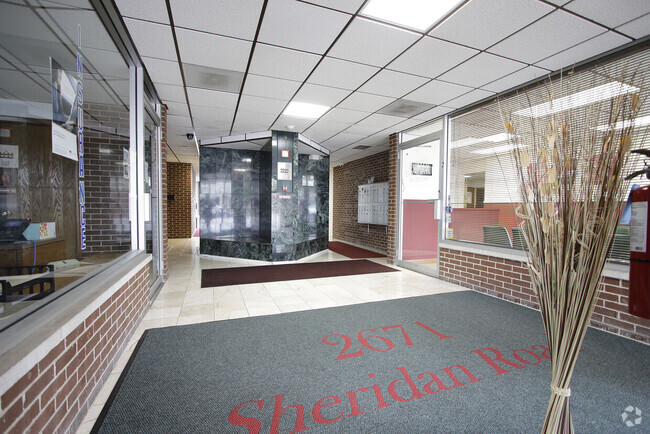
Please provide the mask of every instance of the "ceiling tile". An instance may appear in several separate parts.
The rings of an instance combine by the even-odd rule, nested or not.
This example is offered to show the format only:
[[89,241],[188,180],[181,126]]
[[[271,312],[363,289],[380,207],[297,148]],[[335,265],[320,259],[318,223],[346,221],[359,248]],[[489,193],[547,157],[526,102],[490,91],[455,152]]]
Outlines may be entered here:
[[401,53],[418,39],[420,35],[380,23],[357,17],[339,38],[328,54],[330,56],[375,66],[382,67]]
[[170,102],[166,104],[168,108],[168,113],[172,115],[185,117],[189,117],[189,112],[187,106],[187,104],[183,103],[178,103]]
[[441,80],[473,87],[480,87],[485,84],[509,74],[526,66],[527,65],[521,63],[483,52],[452,69],[438,78]]
[[543,77],[549,73],[549,70],[538,68],[533,66],[529,66],[488,84],[482,86],[482,89],[494,92],[500,92],[508,90],[523,84],[529,81]]
[[326,121],[321,119],[304,132],[306,136],[315,141],[320,143],[343,131],[351,125],[347,123]]
[[330,155],[330,159],[331,163],[338,161],[343,158],[351,156],[356,154],[360,151],[359,150],[355,150],[351,147],[347,148],[348,147],[342,147],[344,148],[334,149]]
[[155,84],[159,83],[177,85],[183,86],[182,76],[181,78],[179,66],[177,62],[155,59],[154,58],[142,57],[142,58],[150,77]]
[[[393,126],[394,127],[396,131],[400,131],[400,132],[414,127],[423,123],[423,121],[418,119],[413,118],[411,119],[405,120],[402,122]],[[434,119],[432,118],[427,118],[430,119]]]
[[369,94],[360,92],[355,92],[338,105],[339,108],[354,110],[364,112],[372,113],[395,101],[395,98]]
[[306,0],[304,2],[313,4],[348,13],[353,14],[357,12],[365,0]]
[[137,47],[138,51],[141,56],[145,56],[168,60],[177,60],[176,50],[170,25],[166,25],[125,18],[124,20],[130,35]]
[[189,117],[182,116],[178,116],[169,114],[167,116],[167,124],[171,126],[174,126],[187,128],[191,128],[191,121]]
[[647,0],[628,0],[622,1],[600,0],[574,0],[566,5],[566,9],[570,10],[580,15],[609,27],[614,28],[630,21],[640,16],[650,13],[650,2]]
[[195,128],[198,129],[206,128],[211,129],[216,129],[225,131],[229,131],[231,126],[232,120],[232,116],[228,117],[224,114],[216,114],[214,111],[209,113],[200,112],[197,114],[193,112],[193,116]]
[[156,90],[163,103],[166,102],[186,102],[185,92],[182,86],[171,85],[159,83],[155,85]]
[[235,119],[235,123],[233,127],[233,134],[242,133],[247,133],[261,131],[265,131],[269,129],[277,117],[276,115],[260,113],[256,113],[239,110]]
[[242,94],[262,97],[286,100],[290,100],[299,88],[301,83],[297,81],[284,80],[282,79],[251,74],[247,74],[246,80]]
[[264,0],[239,0],[235,1],[227,0],[170,0],[175,26],[198,30],[221,35],[245,39],[250,41],[254,39]]
[[379,71],[379,68],[374,67],[352,62],[326,57],[321,62],[309,78],[307,82],[311,83],[351,90],[355,90],[372,76]]
[[314,119],[303,119],[281,115],[271,128],[281,130],[288,130],[288,126],[290,125],[294,127],[292,131],[301,133],[314,123]]
[[272,46],[260,43],[256,44],[249,72],[253,74],[297,81],[303,81],[311,72],[322,56]]
[[177,29],[176,32],[180,54],[182,62],[210,67],[243,72],[246,68],[252,44],[251,42],[194,31],[181,29]]
[[450,107],[442,106],[438,106],[428,111],[423,113],[422,113],[413,117],[413,119],[418,120],[421,122],[434,119],[443,115],[451,112],[456,109]]
[[470,91],[470,87],[463,86],[437,80],[433,80],[411,93],[406,95],[405,99],[419,101],[427,103],[439,105]]
[[336,88],[317,85],[313,84],[305,83],[293,99],[293,101],[303,102],[307,103],[323,105],[330,107],[334,107],[346,97],[350,94],[350,91]]
[[213,122],[217,121],[227,123],[229,128],[231,122],[234,115],[234,109],[223,108],[202,106],[197,105],[192,107],[192,115],[196,125],[196,120]]
[[344,132],[335,136],[324,142],[320,144],[328,149],[338,149],[342,147],[348,146],[359,141],[367,136],[367,134],[353,134],[348,132]]
[[582,43],[536,63],[535,65],[544,68],[554,71],[562,68],[571,67],[575,64],[582,61],[614,48],[625,44],[631,41],[630,39],[610,31],[609,31]]
[[479,51],[444,41],[429,37],[425,37],[412,47],[394,61],[388,65],[388,69],[419,75],[425,77],[434,78],[478,53]]
[[368,117],[358,122],[356,125],[373,127],[379,130],[385,129],[402,122],[405,119],[401,117],[392,116],[381,114],[373,114]]
[[260,42],[321,54],[327,50],[350,19],[349,15],[339,12],[291,0],[275,0],[268,3],[258,38]]
[[269,114],[274,116],[274,118],[280,115],[288,103],[288,101],[246,95],[242,95],[239,105],[239,110],[250,112]]
[[495,95],[495,93],[483,90],[476,89],[457,98],[453,100],[444,103],[448,106],[456,108],[460,108],[478,101]]
[[460,44],[483,50],[505,38],[548,13],[552,12],[555,8],[537,0],[474,0],[467,3],[458,11],[429,33],[432,36]]
[[194,113],[195,106],[211,107],[229,110],[234,110],[236,106],[238,98],[238,94],[188,87],[187,90],[188,98]]
[[384,145],[388,145],[389,141],[389,134],[385,132],[379,132],[363,139],[356,145],[362,144],[360,145],[369,145],[373,147],[378,146]]
[[646,15],[616,28],[616,29],[624,34],[634,38],[639,39],[648,35],[648,29],[650,29],[650,14]]
[[[501,42],[487,51],[526,63],[532,64],[591,38],[606,31],[601,27],[562,10],[557,10]],[[558,31],[558,29],[571,29],[571,31]]]
[[363,111],[349,110],[336,107],[333,108],[320,119],[324,121],[345,123],[349,125],[355,123],[368,116],[370,113]]
[[376,126],[363,125],[355,124],[348,128],[345,133],[348,133],[358,135],[365,137],[377,133],[385,128],[374,127]]
[[169,24],[169,19],[165,0],[149,0],[145,1],[121,0],[114,0],[122,16],[135,18],[150,21],[166,24]]
[[388,70],[382,70],[359,89],[360,91],[373,94],[399,98],[427,82],[429,79],[421,77]]

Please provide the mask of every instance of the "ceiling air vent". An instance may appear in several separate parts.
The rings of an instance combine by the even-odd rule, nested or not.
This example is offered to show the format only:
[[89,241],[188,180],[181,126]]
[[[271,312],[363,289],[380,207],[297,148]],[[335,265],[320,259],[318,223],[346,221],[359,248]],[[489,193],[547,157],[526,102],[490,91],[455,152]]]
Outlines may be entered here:
[[409,100],[401,99],[393,102],[377,112],[377,113],[407,118],[420,114],[435,107],[435,105]]
[[358,146],[351,148],[353,149],[360,150],[364,150],[369,148],[372,146],[364,145],[358,145]]
[[243,73],[235,71],[207,67],[203,66],[184,63],[183,66],[185,74],[186,83],[188,87],[192,87],[211,90],[215,90],[227,92],[238,93],[240,89],[243,76]]

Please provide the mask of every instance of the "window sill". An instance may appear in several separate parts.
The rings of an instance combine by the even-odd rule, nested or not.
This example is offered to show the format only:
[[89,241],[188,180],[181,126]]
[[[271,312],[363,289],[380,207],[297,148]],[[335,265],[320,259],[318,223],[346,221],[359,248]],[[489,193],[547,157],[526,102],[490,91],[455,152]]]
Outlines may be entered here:
[[152,260],[152,256],[141,251],[135,251],[123,256],[122,260],[85,282],[82,287],[66,293],[0,334],[0,396],[21,378],[82,323],[107,300]]
[[[524,263],[528,262],[527,254],[523,251],[479,244],[467,242],[447,240],[444,240],[439,243],[440,248],[444,248],[482,255],[523,262]],[[603,276],[614,279],[629,280],[629,264],[607,262],[603,271]]]

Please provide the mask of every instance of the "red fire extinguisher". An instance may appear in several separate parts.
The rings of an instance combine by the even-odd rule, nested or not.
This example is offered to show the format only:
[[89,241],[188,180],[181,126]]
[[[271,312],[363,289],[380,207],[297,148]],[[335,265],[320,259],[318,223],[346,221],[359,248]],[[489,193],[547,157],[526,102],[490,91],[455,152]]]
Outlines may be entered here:
[[632,211],[630,233],[630,254],[629,313],[643,318],[650,319],[650,231],[647,224],[650,220],[650,185],[636,189],[632,194]]

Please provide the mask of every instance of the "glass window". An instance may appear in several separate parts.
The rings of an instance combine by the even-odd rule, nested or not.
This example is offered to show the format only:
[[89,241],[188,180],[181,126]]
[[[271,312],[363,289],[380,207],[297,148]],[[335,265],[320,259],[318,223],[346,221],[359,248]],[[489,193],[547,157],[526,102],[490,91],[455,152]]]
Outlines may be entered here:
[[159,123],[156,116],[152,116],[148,111],[145,112],[144,133],[144,216],[146,252],[152,254],[153,258],[151,265],[151,277],[152,283],[157,279],[160,273],[160,242],[161,238],[159,225],[160,211],[160,195],[159,188],[160,170],[158,165],[159,161],[160,145],[160,130]]
[[[524,242],[517,227],[521,222],[516,209],[521,198],[511,153],[512,149],[508,144],[500,108],[506,113],[513,112],[519,125],[526,126],[526,116],[530,116],[530,110],[516,110],[537,105],[548,106],[548,90],[542,86],[501,98],[500,103],[493,102],[467,112],[450,117],[448,125],[448,167],[446,225],[445,235],[446,239],[483,243],[505,248],[524,249]],[[650,76],[650,50],[639,49],[635,52],[565,76],[565,90],[567,80],[571,81],[571,93],[582,97],[572,97],[572,122],[580,122],[588,116],[593,116],[582,96],[588,95],[605,100],[608,94],[607,86],[621,77],[624,70],[636,72],[635,83],[648,83]],[[649,89],[641,88],[641,99],[643,105],[635,123],[635,133],[632,148],[647,148],[648,126],[650,119]],[[629,257],[629,228],[619,225],[609,259],[626,261]],[[561,80],[554,80],[550,92],[560,95]],[[636,178],[634,183],[646,185],[650,182],[645,178]],[[644,164],[641,158],[634,163],[640,168]],[[594,166],[597,167],[597,156],[594,156]]]
[[28,307],[47,301],[53,292],[65,290],[131,249],[131,225],[136,223],[129,209],[129,177],[137,175],[131,169],[129,103],[129,67],[116,48],[90,3],[83,0],[62,0],[34,7],[16,3],[0,2],[1,29],[0,50],[0,279],[2,286],[0,305],[0,328],[7,319],[25,314]]

